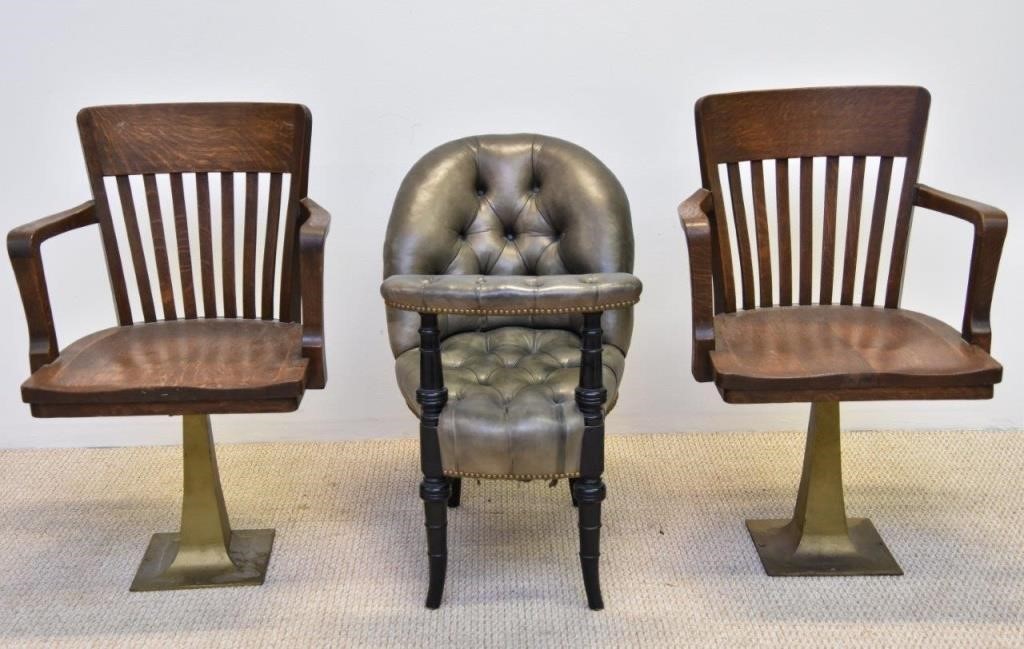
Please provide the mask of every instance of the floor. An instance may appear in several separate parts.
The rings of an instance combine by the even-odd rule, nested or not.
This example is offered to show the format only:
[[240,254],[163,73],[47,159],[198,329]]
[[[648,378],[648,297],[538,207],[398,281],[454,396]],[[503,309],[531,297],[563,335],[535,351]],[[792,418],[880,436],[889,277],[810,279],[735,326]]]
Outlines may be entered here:
[[172,447],[2,451],[0,460],[0,644],[27,646],[342,646],[346,647],[783,646],[1023,646],[1024,632],[1024,437],[1020,431],[846,432],[843,439],[848,512],[872,518],[906,574],[902,577],[766,578],[742,523],[745,517],[785,517],[793,505],[803,449],[802,433],[738,433],[611,436],[609,440],[602,574],[607,610],[586,610],[576,556],[575,518],[565,483],[465,482],[462,507],[450,514],[450,565],[444,605],[436,612],[422,608],[426,582],[425,542],[417,490],[417,443],[413,440],[355,442],[222,445],[218,450],[225,493],[234,528],[276,527],[277,539],[267,581],[262,587],[129,594],[128,587],[151,532],[176,530],[180,495],[180,450]]

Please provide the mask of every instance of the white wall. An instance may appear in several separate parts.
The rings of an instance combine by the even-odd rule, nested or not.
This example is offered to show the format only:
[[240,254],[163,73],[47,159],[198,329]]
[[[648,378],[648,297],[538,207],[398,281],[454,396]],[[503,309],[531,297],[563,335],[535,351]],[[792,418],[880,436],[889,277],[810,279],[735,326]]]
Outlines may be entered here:
[[[439,0],[432,2],[19,2],[5,1],[0,27],[3,229],[71,206],[89,197],[74,120],[79,107],[106,103],[205,100],[303,101],[315,115],[310,194],[333,212],[326,273],[329,389],[308,394],[298,414],[219,417],[220,440],[348,438],[415,434],[415,422],[397,394],[379,292],[382,238],[395,190],[411,163],[436,144],[474,133],[532,131],[564,137],[591,150],[617,174],[631,198],[637,246],[636,273],[646,282],[620,402],[609,423],[612,432],[801,428],[806,406],[726,406],[711,385],[695,383],[689,373],[689,299],[685,249],[674,206],[699,185],[692,116],[693,101],[704,93],[758,88],[873,83],[923,84],[932,91],[932,111],[921,179],[929,184],[1000,206],[1013,218],[1024,213],[1019,155],[1024,143],[1019,121],[1024,109],[1020,3],[849,2],[594,2]],[[1024,312],[1018,298],[1024,228],[1011,225],[993,308],[994,355],[1009,368],[993,402],[852,404],[845,409],[848,427],[1021,427]],[[0,446],[143,444],[176,441],[177,423],[167,418],[32,420],[17,387],[27,375],[27,337],[13,274],[1,271],[0,298],[8,313],[0,323]],[[904,305],[959,325],[971,236],[968,225],[921,211],[913,232]],[[66,235],[44,247],[59,336],[63,343],[115,322],[96,233]]]

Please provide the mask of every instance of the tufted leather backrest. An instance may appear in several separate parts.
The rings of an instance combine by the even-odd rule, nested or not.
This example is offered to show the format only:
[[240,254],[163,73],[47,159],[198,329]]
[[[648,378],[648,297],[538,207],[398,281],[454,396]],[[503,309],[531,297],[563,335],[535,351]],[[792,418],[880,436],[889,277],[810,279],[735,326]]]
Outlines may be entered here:
[[[569,142],[540,135],[518,134],[471,137],[449,142],[428,153],[413,166],[398,191],[387,230],[384,252],[384,278],[398,274],[552,275],[603,272],[633,272],[633,238],[628,201],[623,188],[608,168],[589,152]],[[581,316],[441,316],[442,335],[472,330],[488,330],[504,326],[521,326],[579,331]],[[389,338],[395,356],[418,345],[418,314],[388,309]],[[605,342],[627,352],[632,329],[632,308],[604,313]]]

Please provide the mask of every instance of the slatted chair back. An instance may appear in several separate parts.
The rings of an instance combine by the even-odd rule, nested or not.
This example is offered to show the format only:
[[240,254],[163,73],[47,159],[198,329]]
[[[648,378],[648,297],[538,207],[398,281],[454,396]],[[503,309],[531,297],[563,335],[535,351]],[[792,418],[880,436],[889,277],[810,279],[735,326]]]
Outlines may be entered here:
[[[305,106],[290,104],[244,103],[195,103],[103,106],[82,109],[77,120],[102,238],[118,321],[123,326],[133,322],[217,317],[298,321],[300,303],[297,239],[300,200],[307,192],[311,115]],[[135,291],[126,280],[125,264],[133,271]],[[117,204],[107,195],[117,193]],[[122,260],[125,243],[129,254]]]
[[[891,241],[884,293],[884,307],[898,308],[903,279],[914,189],[918,176],[930,100],[927,90],[919,87],[836,87],[735,93],[707,96],[697,102],[695,111],[703,186],[713,194],[712,226],[715,309],[717,313],[776,306],[822,304],[875,305],[884,242]],[[866,205],[865,178],[874,175],[869,219],[861,217]],[[902,168],[902,181],[893,185],[893,167]],[[845,200],[840,201],[841,168],[844,181]],[[892,203],[896,214],[887,219]],[[889,194],[898,186],[898,194],[891,199]],[[815,176],[825,181],[816,187]]]

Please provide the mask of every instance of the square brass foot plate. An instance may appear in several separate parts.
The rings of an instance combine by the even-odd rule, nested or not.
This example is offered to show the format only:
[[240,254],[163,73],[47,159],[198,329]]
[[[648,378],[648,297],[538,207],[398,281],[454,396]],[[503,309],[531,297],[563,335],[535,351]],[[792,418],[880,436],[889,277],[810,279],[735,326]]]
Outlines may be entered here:
[[171,572],[166,571],[177,555],[179,533],[159,533],[153,535],[130,589],[134,592],[200,588],[258,585],[263,583],[269,562],[275,534],[273,529],[232,530],[229,554],[234,565],[232,569],[217,572],[176,570]]
[[[770,576],[844,576],[903,575],[902,570],[887,548],[870,520],[863,518],[851,518],[847,521],[849,537],[855,551],[841,551],[831,555],[827,551],[812,553],[795,553],[798,540],[785,526],[791,521],[784,519],[747,520],[746,524],[765,571]],[[828,546],[827,540],[817,545]]]

